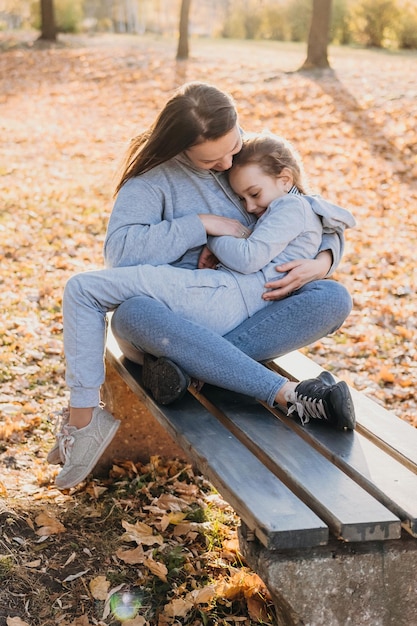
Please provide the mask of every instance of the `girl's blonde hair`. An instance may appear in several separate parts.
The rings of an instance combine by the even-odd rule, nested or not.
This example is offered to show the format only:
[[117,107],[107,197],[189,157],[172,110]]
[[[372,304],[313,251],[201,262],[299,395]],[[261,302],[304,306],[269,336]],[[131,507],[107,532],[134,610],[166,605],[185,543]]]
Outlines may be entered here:
[[218,139],[230,132],[237,124],[237,111],[232,97],[207,83],[192,82],[184,85],[175,92],[165,105],[150,128],[132,140],[126,158],[120,180],[116,188],[116,193],[131,178],[148,171],[165,162],[189,148],[206,141]]
[[293,183],[301,193],[306,194],[307,188],[302,163],[298,153],[290,142],[278,136],[270,134],[263,133],[256,135],[251,135],[244,138],[241,151],[233,157],[233,167],[251,164],[257,164],[266,175],[278,177],[285,168],[289,169],[293,177]]

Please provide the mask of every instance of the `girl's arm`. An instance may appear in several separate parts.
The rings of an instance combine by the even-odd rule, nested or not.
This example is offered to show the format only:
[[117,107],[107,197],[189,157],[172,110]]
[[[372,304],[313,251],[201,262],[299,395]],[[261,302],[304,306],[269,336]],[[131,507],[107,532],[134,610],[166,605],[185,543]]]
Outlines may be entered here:
[[306,229],[306,211],[304,203],[296,194],[291,197],[288,195],[273,202],[261,218],[257,222],[253,231],[247,239],[236,239],[232,237],[217,237],[209,239],[208,246],[222,264],[231,269],[244,274],[250,274],[262,269],[275,258],[295,239]]
[[205,228],[207,235],[216,236],[231,236],[237,238],[245,238],[250,235],[251,231],[248,227],[243,225],[239,220],[212,214],[198,214]]
[[[299,289],[304,285],[312,281],[324,278],[332,273],[336,268],[339,263],[343,253],[344,247],[344,236],[342,230],[335,232],[328,232],[322,235],[322,242],[317,256],[313,259],[300,258],[276,267],[277,271],[281,273],[288,272],[285,276],[274,281],[267,282],[265,286],[270,291],[266,291],[263,296],[265,300],[275,300],[288,296],[288,294]],[[229,239],[227,238],[209,240],[209,244],[215,253],[221,256],[222,239]],[[244,247],[249,246],[252,235],[247,242],[242,242],[232,245]],[[227,266],[224,256],[221,260]],[[239,271],[243,271],[237,267],[235,267]],[[285,233],[290,236],[292,233]],[[276,227],[273,232],[277,232]],[[257,271],[254,267],[252,271]]]

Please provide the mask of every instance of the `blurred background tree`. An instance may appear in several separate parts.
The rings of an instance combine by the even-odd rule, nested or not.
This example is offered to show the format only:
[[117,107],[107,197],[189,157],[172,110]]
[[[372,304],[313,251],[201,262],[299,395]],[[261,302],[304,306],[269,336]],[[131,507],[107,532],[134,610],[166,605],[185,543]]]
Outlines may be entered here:
[[322,68],[329,68],[328,54],[329,32],[331,18],[332,0],[312,0],[312,8],[311,21],[308,38],[307,47],[307,57],[301,69]]
[[49,41],[56,41],[57,31],[55,20],[54,7],[53,0],[40,0],[40,4],[41,26],[40,24],[41,33],[39,39]]
[[177,53],[176,59],[180,60],[188,59],[189,53],[189,17],[191,2],[191,0],[181,0],[180,18],[179,27],[179,35]]
[[[181,7],[183,0],[0,0],[0,30],[19,29],[41,29],[41,3],[49,2],[53,5],[57,32],[87,32],[92,34],[97,32],[130,33],[140,35],[147,33],[179,39]],[[223,37],[227,38],[307,42],[314,12],[318,13],[313,0],[200,0],[190,4],[188,21],[188,40],[198,37]],[[417,49],[417,0],[333,0],[331,10],[327,40],[328,44],[364,46],[394,49]]]

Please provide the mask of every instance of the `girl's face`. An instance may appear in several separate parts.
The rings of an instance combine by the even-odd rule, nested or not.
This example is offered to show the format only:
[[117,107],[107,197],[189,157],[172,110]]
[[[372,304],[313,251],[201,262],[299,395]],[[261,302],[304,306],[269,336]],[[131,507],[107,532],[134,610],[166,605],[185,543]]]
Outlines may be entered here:
[[258,218],[263,214],[272,201],[287,194],[292,182],[290,175],[285,170],[277,177],[264,173],[258,164],[251,163],[246,165],[238,165],[232,168],[229,174],[229,181],[234,191],[240,198],[248,212],[253,214]]
[[216,140],[206,141],[200,144],[195,145],[186,150],[185,153],[194,165],[200,169],[211,170],[222,172],[231,168],[234,155],[240,151],[242,144],[241,134],[238,127],[236,126],[225,135]]

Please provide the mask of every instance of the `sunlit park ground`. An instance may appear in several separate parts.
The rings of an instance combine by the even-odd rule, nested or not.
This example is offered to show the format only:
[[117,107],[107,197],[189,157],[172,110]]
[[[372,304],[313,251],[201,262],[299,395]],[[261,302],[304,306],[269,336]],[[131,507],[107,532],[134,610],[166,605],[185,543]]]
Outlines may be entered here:
[[[51,415],[67,403],[62,350],[61,295],[66,279],[77,271],[101,267],[103,242],[117,171],[129,139],[148,126],[176,86],[188,80],[208,81],[231,93],[237,102],[241,126],[250,132],[268,129],[291,140],[302,155],[312,190],[353,211],[358,226],[347,233],[346,253],[335,277],[351,291],[355,308],[341,330],[304,350],[310,357],[417,427],[416,274],[417,210],[417,54],[330,47],[329,57],[333,72],[297,73],[305,57],[305,44],[192,40],[189,62],[175,63],[176,41],[134,36],[60,36],[60,43],[51,47],[34,44],[36,33],[18,34],[0,33],[0,54],[0,233],[1,279],[0,360],[1,462],[0,484],[4,498],[20,502],[34,527],[33,499],[47,507],[69,502],[50,486],[56,470],[46,465],[45,455],[53,440]],[[60,604],[53,604],[63,591],[58,585],[48,606],[52,612],[33,624],[54,624]],[[60,615],[77,616],[76,607],[62,609],[76,597],[66,589]],[[37,544],[27,539],[25,561],[38,562],[30,550]],[[72,554],[70,546],[56,561],[57,570]],[[91,566],[90,578],[102,574],[99,561]],[[19,593],[34,601],[23,583]],[[85,600],[86,616],[94,612]],[[30,580],[37,580],[35,565]]]
[[[62,382],[63,364],[60,349],[60,298],[65,278],[82,267],[100,267],[104,231],[111,208],[115,176],[129,138],[148,125],[176,85],[189,80],[209,81],[232,93],[238,105],[242,127],[253,132],[267,128],[292,140],[302,155],[313,189],[353,211],[359,226],[347,234],[347,251],[336,277],[350,289],[355,302],[354,311],[340,332],[313,347],[309,352],[340,375],[396,410],[401,416],[414,422],[417,416],[413,390],[416,376],[414,299],[415,273],[413,260],[416,234],[416,77],[417,55],[331,47],[329,57],[334,73],[315,74],[293,73],[303,62],[306,48],[301,44],[192,40],[190,61],[175,63],[175,41],[129,36],[60,37],[61,45],[48,49],[14,47],[9,35],[3,33],[0,40],[9,50],[1,54],[1,119],[3,148],[1,157],[2,237],[6,262],[3,267],[4,335],[14,342],[17,318],[31,336],[14,350],[3,345],[6,391],[15,401],[21,366],[26,365],[25,380],[30,376],[30,399],[36,411],[48,411],[64,401]],[[45,345],[52,340],[55,353],[45,355]],[[53,373],[53,399],[47,396]],[[35,34],[25,35],[30,44]]]

